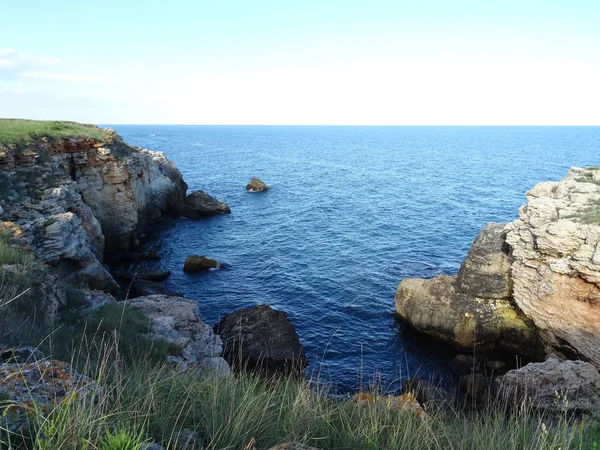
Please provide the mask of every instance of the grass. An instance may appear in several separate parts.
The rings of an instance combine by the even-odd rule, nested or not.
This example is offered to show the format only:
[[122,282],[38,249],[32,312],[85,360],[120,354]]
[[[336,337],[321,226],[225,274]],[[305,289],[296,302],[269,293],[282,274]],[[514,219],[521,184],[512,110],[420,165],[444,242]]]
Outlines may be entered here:
[[[255,448],[265,449],[284,442],[297,441],[323,449],[422,449],[448,450],[479,449],[493,450],[549,449],[595,449],[600,443],[595,425],[581,426],[566,417],[550,417],[525,407],[508,417],[501,408],[492,408],[475,413],[453,411],[449,413],[429,412],[420,418],[411,411],[397,411],[383,405],[364,406],[342,399],[333,399],[310,388],[308,382],[284,378],[267,379],[243,375],[221,378],[201,376],[193,372],[176,372],[164,366],[139,362],[129,367],[113,367],[97,379],[106,389],[95,405],[81,404],[69,397],[49,413],[39,412],[33,416],[30,427],[29,448],[76,450],[84,448],[135,449],[143,442],[157,441],[169,449],[173,449],[180,433],[185,429],[195,430],[202,436],[206,450]],[[109,446],[114,442],[123,442],[123,447]]]
[[[90,320],[70,326],[64,323],[63,329],[70,338],[61,340],[59,331],[48,332],[41,345],[53,341],[46,354],[68,361],[103,387],[103,392],[93,404],[70,394],[48,411],[33,403],[27,405],[30,424],[17,434],[2,427],[3,413],[10,404],[0,396],[0,449],[123,450],[139,450],[142,443],[157,442],[170,450],[178,448],[177,440],[187,430],[199,432],[207,450],[228,449],[267,449],[282,442],[296,441],[322,449],[517,450],[600,449],[600,430],[597,418],[587,418],[585,422],[569,416],[547,415],[534,409],[526,403],[512,406],[512,413],[500,400],[474,412],[456,408],[448,411],[428,410],[420,417],[411,409],[397,410],[382,402],[363,405],[316,390],[308,381],[295,378],[262,378],[247,374],[224,377],[205,376],[192,370],[178,371],[159,361],[166,353],[151,355],[153,343],[143,340],[151,321],[140,312],[122,302],[104,305]],[[0,315],[6,316],[6,305],[13,297],[12,291],[0,289]]]
[[70,138],[76,137],[97,139],[101,141],[109,138],[107,131],[91,125],[65,121],[39,121],[20,119],[0,119],[0,143],[5,144],[25,144],[43,137],[51,139]]

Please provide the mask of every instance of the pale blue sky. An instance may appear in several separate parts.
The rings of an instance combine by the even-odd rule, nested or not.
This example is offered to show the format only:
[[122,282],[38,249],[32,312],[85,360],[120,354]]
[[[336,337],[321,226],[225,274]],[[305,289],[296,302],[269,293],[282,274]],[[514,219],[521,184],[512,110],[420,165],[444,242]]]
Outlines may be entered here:
[[336,1],[121,1],[32,0],[3,4],[0,19],[0,117],[57,118],[99,123],[335,124],[529,124],[600,125],[600,2],[596,1]]

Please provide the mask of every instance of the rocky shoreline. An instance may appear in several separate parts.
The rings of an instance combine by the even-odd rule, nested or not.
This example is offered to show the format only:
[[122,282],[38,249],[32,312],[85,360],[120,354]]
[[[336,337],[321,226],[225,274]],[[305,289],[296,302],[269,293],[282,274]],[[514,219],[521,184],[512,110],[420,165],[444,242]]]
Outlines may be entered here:
[[[35,256],[35,277],[17,265],[2,265],[3,276],[20,276],[31,281],[21,300],[29,304],[45,327],[51,325],[60,311],[76,308],[84,317],[119,298],[128,298],[127,305],[140,311],[151,321],[145,337],[178,347],[178,352],[166,358],[174,368],[227,376],[231,370],[257,370],[270,374],[303,374],[307,359],[294,327],[284,313],[264,305],[229,313],[213,329],[202,321],[197,301],[168,290],[160,284],[170,273],[125,271],[110,273],[104,259],[128,260],[156,259],[159,255],[139,253],[140,240],[147,228],[164,216],[194,218],[230,213],[230,207],[200,190],[189,194],[179,170],[161,153],[129,146],[112,130],[106,130],[105,139],[79,138],[41,139],[21,145],[0,145],[0,216],[2,232],[8,235],[12,247]],[[520,219],[509,224],[488,224],[477,237],[456,276],[441,276],[431,280],[404,279],[396,292],[396,314],[419,331],[455,346],[459,351],[472,354],[460,384],[465,395],[480,401],[493,395],[517,395],[541,383],[539,405],[548,404],[548,391],[565,391],[572,408],[585,411],[600,405],[600,222],[600,168],[572,169],[562,181],[541,183],[527,193],[528,203],[520,209]],[[450,394],[413,379],[405,383],[404,392],[423,405],[449,403]],[[504,370],[501,362],[487,356],[493,351],[540,362],[517,370]],[[219,262],[192,254],[183,269],[191,273],[219,268]],[[262,192],[269,188],[255,178],[245,189]],[[74,307],[69,292],[75,288],[81,297]],[[13,361],[0,364],[0,370],[9,370]],[[357,403],[376,401],[359,397]]]

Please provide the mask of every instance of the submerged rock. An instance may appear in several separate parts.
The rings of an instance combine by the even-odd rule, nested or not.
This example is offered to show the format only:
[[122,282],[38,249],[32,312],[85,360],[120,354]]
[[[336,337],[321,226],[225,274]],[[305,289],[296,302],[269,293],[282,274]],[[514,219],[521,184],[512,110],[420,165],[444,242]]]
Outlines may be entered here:
[[192,218],[196,218],[216,215],[219,214],[229,214],[231,211],[228,205],[214,198],[203,191],[199,190],[188,195],[183,202],[180,208],[180,214],[185,217]]
[[250,182],[246,185],[246,190],[254,192],[265,191],[269,189],[269,187],[261,180],[257,178],[252,178]]
[[183,271],[190,273],[196,273],[206,271],[212,269],[217,269],[220,267],[220,263],[218,261],[202,256],[195,255],[191,255],[185,260]]
[[514,404],[516,408],[524,402],[530,403],[538,408],[551,411],[580,411],[595,412],[600,408],[600,375],[598,371],[592,364],[581,361],[565,361],[551,356],[543,363],[531,363],[519,369],[510,371],[504,375],[496,379],[496,385],[501,395],[508,396],[510,400],[509,404]]
[[488,224],[476,238],[456,277],[443,275],[430,280],[418,279],[406,279],[401,282],[396,293],[396,313],[420,331],[440,340],[450,343],[459,349],[471,351],[475,348],[482,350],[503,350],[531,356],[541,356],[542,349],[536,327],[521,312],[512,302],[510,278],[510,258],[505,241],[504,224]]
[[274,373],[301,374],[306,366],[307,361],[305,353],[293,324],[289,320],[286,313],[272,309],[269,305],[261,305],[239,310],[222,318],[215,326],[215,332],[220,335],[224,346],[224,357],[230,364],[240,369],[256,370],[268,374]]

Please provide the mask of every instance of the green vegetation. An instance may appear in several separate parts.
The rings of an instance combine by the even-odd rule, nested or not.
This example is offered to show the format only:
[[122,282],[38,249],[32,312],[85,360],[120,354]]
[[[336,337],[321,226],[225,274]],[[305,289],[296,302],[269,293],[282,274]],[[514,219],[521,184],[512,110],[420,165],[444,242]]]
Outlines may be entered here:
[[586,209],[578,216],[579,220],[583,223],[590,224],[600,224],[600,199],[595,201],[590,201]]
[[107,388],[96,404],[92,405],[67,399],[51,412],[36,414],[32,420],[29,439],[37,449],[135,449],[143,441],[158,441],[171,450],[183,429],[196,430],[204,438],[205,449],[236,449],[253,448],[264,449],[288,441],[298,441],[323,449],[479,449],[494,450],[549,449],[595,449],[600,442],[593,424],[578,425],[566,418],[543,416],[528,408],[523,408],[509,417],[499,408],[469,414],[458,411],[448,413],[430,412],[419,418],[411,410],[397,411],[383,405],[364,406],[342,399],[333,399],[310,388],[308,382],[289,379],[263,379],[246,375],[221,378],[202,376],[192,372],[176,372],[165,367],[138,363],[125,369],[114,367],[97,380]]
[[91,125],[81,124],[73,122],[63,121],[39,121],[19,119],[0,119],[0,143],[5,144],[24,144],[45,137],[52,139],[68,138],[75,137],[96,139],[101,141],[109,138],[109,134],[104,130]]

